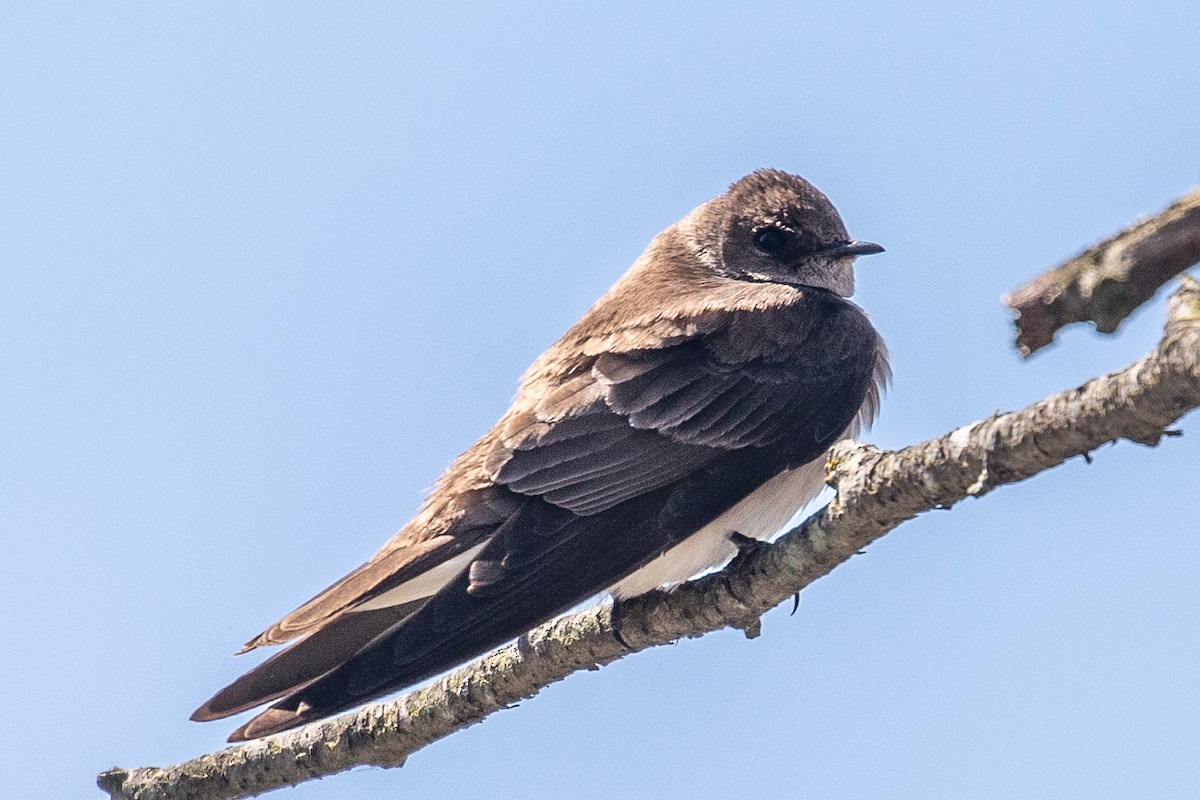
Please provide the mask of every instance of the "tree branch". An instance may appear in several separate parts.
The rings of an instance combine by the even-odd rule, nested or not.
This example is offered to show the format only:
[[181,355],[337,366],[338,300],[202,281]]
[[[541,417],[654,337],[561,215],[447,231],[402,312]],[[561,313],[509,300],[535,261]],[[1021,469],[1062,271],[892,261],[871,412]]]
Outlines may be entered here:
[[1142,221],[1043,274],[1003,298],[1003,302],[1014,311],[1017,347],[1025,357],[1051,343],[1059,328],[1075,322],[1092,321],[1100,332],[1113,333],[1120,323],[1170,279],[1200,261],[1200,190],[1199,186],[1156,216]]
[[732,626],[756,636],[758,616],[825,574],[904,521],[1031,476],[1120,438],[1154,446],[1180,416],[1200,405],[1200,283],[1186,277],[1168,305],[1168,323],[1157,350],[1128,367],[1015,412],[995,415],[932,440],[891,453],[852,441],[836,445],[829,460],[829,480],[837,490],[836,499],[822,511],[730,571],[695,580],[669,592],[656,592],[616,605],[604,605],[547,623],[513,643],[410,694],[294,731],[232,747],[167,768],[113,769],[99,775],[98,785],[118,800],[232,800],[364,765],[395,767],[420,748],[520,701],[577,670],[598,668],[632,652]]

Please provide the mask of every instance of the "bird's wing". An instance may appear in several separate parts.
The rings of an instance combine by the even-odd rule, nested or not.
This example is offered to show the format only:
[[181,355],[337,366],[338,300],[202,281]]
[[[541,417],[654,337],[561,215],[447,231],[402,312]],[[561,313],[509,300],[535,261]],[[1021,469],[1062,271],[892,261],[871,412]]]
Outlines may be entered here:
[[487,541],[497,526],[512,515],[517,504],[511,496],[492,487],[485,487],[462,498],[453,512],[443,515],[454,520],[432,531],[423,516],[403,528],[369,560],[313,597],[247,642],[240,652],[247,652],[258,647],[280,644],[323,628],[349,610],[367,605],[393,605],[429,596],[455,573],[446,574],[446,568],[467,559]]
[[488,455],[487,468],[495,481],[520,494],[537,496],[582,516],[598,513],[691,474],[729,450],[766,446],[793,432],[804,416],[812,423],[814,441],[840,433],[839,407],[829,407],[821,396],[825,386],[837,384],[836,374],[849,361],[875,358],[874,334],[856,308],[847,305],[847,317],[859,316],[870,338],[827,334],[813,329],[821,316],[758,309],[720,316],[720,322],[699,326],[705,334],[659,342],[656,346],[601,353],[576,374],[547,387],[529,386],[500,426],[500,435]]
[[[509,493],[494,490],[498,485],[523,496],[536,496],[582,516],[597,513],[638,495],[669,484],[709,463],[726,449],[761,443],[779,432],[756,428],[782,401],[779,383],[791,377],[780,373],[780,357],[808,334],[807,326],[791,324],[774,336],[738,338],[720,314],[691,321],[688,336],[666,328],[648,337],[626,338],[631,343],[578,359],[571,373],[529,381],[497,428],[476,446],[484,462],[477,469],[488,486],[456,499],[452,525],[432,536],[420,519],[400,532],[372,558],[245,643],[242,652],[308,635],[362,605],[393,605],[429,596],[454,575],[515,509]],[[577,346],[581,353],[597,347],[587,340]],[[474,467],[468,450],[467,469]]]
[[521,502],[510,494],[495,489],[476,492],[469,506],[445,533],[419,540],[409,528],[401,531],[372,558],[252,639],[241,652],[266,644],[275,644],[299,637],[298,641],[244,674],[213,696],[191,715],[193,720],[204,721],[222,718],[256,706],[287,693],[319,677],[362,648],[370,640],[415,612],[426,600],[465,567],[493,536],[497,526],[513,515]]
[[517,501],[512,514],[494,528],[478,555],[415,612],[394,623],[340,665],[292,693],[235,733],[233,739],[257,737],[316,719],[417,682],[491,648],[592,595],[689,535],[774,474],[759,473],[762,451],[789,454],[769,467],[776,471],[817,458],[850,423],[871,392],[872,376],[878,372],[877,338],[862,313],[848,304],[814,299],[819,306],[783,314],[752,311],[725,315],[726,321],[698,336],[597,356],[584,368],[546,386],[527,386],[483,454],[483,469]]

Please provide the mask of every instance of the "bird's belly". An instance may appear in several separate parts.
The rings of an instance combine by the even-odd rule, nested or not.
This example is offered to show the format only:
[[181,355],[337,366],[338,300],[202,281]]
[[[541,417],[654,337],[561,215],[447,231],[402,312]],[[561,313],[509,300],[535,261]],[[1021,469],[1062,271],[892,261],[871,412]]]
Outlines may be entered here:
[[800,467],[776,475],[720,516],[661,555],[613,585],[609,590],[615,598],[626,598],[641,594],[664,585],[679,583],[704,570],[730,560],[738,551],[728,536],[733,532],[761,540],[769,539],[801,508],[819,493],[824,484],[825,459],[821,457]]

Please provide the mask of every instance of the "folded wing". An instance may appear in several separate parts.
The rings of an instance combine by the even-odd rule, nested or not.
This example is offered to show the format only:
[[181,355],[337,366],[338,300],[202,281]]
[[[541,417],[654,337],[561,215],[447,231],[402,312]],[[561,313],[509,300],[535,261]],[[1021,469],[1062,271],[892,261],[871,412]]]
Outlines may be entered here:
[[[703,335],[583,359],[564,377],[526,384],[509,414],[451,469],[478,469],[497,510],[486,525],[455,523],[419,557],[426,572],[471,549],[470,560],[426,598],[412,599],[395,589],[415,577],[401,569],[402,579],[378,573],[367,590],[330,614],[307,637],[236,682],[197,713],[207,720],[285,696],[230,738],[252,738],[299,725],[420,681],[492,648],[603,589],[677,543],[779,471],[817,458],[845,428],[871,395],[880,357],[875,333],[859,310],[849,304],[817,297],[804,308],[727,314],[728,324],[707,326]],[[455,484],[445,480],[431,497],[431,503]],[[369,599],[390,596],[402,601],[393,606]]]

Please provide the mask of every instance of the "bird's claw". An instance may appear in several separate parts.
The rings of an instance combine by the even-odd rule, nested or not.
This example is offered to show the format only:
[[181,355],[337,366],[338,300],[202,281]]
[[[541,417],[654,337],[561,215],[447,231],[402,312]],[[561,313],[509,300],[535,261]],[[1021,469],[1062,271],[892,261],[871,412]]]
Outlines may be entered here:
[[745,535],[736,531],[728,533],[728,538],[738,551],[726,568],[730,572],[736,571],[757,553],[770,546],[765,542]]

